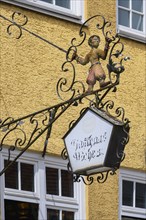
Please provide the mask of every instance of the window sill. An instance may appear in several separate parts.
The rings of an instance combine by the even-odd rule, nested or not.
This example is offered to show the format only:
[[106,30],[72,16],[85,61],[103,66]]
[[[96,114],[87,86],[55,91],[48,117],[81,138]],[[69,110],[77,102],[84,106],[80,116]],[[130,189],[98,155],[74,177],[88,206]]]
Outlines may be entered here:
[[122,213],[123,216],[126,216],[140,218],[145,218],[145,209],[137,208],[130,207],[126,206],[123,206]]
[[36,200],[39,199],[39,195],[35,192],[30,192],[26,191],[18,190],[7,188],[5,188],[5,192],[6,198],[9,197],[7,198],[12,197],[22,197],[32,199],[34,199],[34,196]]
[[129,28],[118,27],[117,32],[120,36],[131,39],[137,41],[144,43],[146,43],[146,37],[144,33],[140,33],[140,32],[135,30],[134,32],[134,30],[130,30]]
[[52,205],[54,204],[54,200],[55,198],[55,202],[56,206],[61,207],[65,207],[72,208],[77,211],[79,208],[79,206],[77,200],[73,198],[60,196],[50,195],[46,195],[46,198],[47,204]]
[[5,3],[6,3],[20,7],[30,10],[41,13],[47,15],[61,19],[65,20],[79,24],[82,24],[83,22],[82,16],[78,16],[73,14],[74,13],[64,12],[66,11],[57,10],[53,8],[49,7],[34,5],[34,3],[29,3],[17,2],[9,0],[0,0]]

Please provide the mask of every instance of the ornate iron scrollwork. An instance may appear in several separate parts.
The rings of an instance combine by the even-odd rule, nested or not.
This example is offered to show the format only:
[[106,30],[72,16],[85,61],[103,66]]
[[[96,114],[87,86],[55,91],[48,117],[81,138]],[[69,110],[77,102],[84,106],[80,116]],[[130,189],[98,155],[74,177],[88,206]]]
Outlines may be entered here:
[[[14,163],[31,145],[43,134],[48,131],[46,138],[45,143],[43,154],[43,156],[45,155],[46,151],[46,142],[50,136],[52,124],[60,117],[60,115],[64,113],[72,103],[73,102],[69,103],[65,103],[48,108],[32,114],[23,117],[16,120],[12,118],[8,118],[3,121],[2,120],[0,124],[1,134],[2,137],[0,141],[0,151],[2,151],[4,146],[8,146],[9,144],[8,151],[8,155],[7,164],[5,168],[0,172],[0,175],[2,175],[10,165]],[[19,149],[19,153],[13,160],[10,153],[16,149],[16,148]],[[11,136],[15,137],[11,141]]]
[[[62,93],[69,93],[70,91],[70,99],[72,99],[78,95],[84,93],[85,91],[85,86],[82,81],[80,81],[76,80],[76,63],[74,63],[74,56],[78,51],[79,47],[83,45],[87,39],[87,34],[84,29],[87,25],[89,30],[90,28],[90,24],[88,24],[94,20],[98,19],[100,20],[100,22],[97,20],[95,33],[93,34],[102,34],[105,40],[106,38],[110,39],[110,46],[109,57],[107,67],[108,74],[110,82],[109,86],[103,89],[99,90],[99,92],[91,92],[91,94],[95,94],[96,105],[98,105],[111,89],[113,89],[113,91],[116,91],[116,86],[119,84],[120,74],[125,70],[123,65],[123,61],[130,59],[129,57],[123,57],[122,53],[124,49],[124,46],[122,42],[120,42],[120,38],[118,34],[112,35],[111,30],[107,30],[112,26],[110,22],[106,21],[104,17],[100,15],[97,15],[90,18],[86,21],[84,22],[79,31],[79,36],[81,39],[79,43],[77,43],[77,39],[73,38],[71,41],[71,45],[68,50],[66,54],[66,61],[62,64],[62,69],[65,73],[66,77],[62,78],[60,78],[57,84],[57,93],[60,99],[64,100]],[[67,65],[71,67],[72,75],[72,79],[71,83],[67,83],[71,80],[67,78],[67,73],[71,70],[68,68],[66,68]],[[75,86],[81,84],[80,92],[79,90],[79,86],[77,87]],[[104,92],[101,96],[101,91],[105,91]],[[114,73],[114,81],[112,76]]]
[[[62,66],[62,70],[67,76],[59,79],[56,86],[56,91],[62,102],[58,104],[20,118],[16,120],[10,117],[4,120],[0,120],[0,131],[2,135],[2,139],[0,141],[0,151],[2,151],[4,146],[9,145],[7,163],[3,170],[0,173],[1,176],[9,167],[13,163],[40,137],[43,133],[47,132],[44,148],[43,155],[44,156],[46,152],[47,143],[50,136],[53,123],[71,106],[76,106],[82,103],[82,99],[86,98],[89,102],[89,105],[101,109],[106,109],[107,114],[111,114],[108,112],[113,109],[114,103],[110,101],[104,103],[104,99],[111,90],[116,92],[116,88],[119,83],[120,76],[124,70],[123,61],[129,60],[129,57],[123,57],[122,53],[124,49],[124,44],[120,42],[120,38],[117,34],[113,35],[109,29],[111,25],[110,21],[106,21],[104,17],[100,15],[96,15],[88,19],[81,27],[79,31],[79,43],[76,38],[72,38],[71,45],[68,50],[64,49],[24,27],[28,22],[28,17],[18,12],[14,12],[11,17],[11,20],[0,14],[0,19],[6,20],[11,23],[7,28],[7,33],[12,36],[15,27],[18,31],[16,35],[16,39],[20,39],[24,31],[45,42],[65,53],[66,53],[66,60]],[[87,40],[87,34],[85,30],[89,29],[94,19],[96,22],[94,35],[98,33],[105,39],[110,39],[110,45],[107,70],[110,83],[105,87],[87,93],[83,82],[77,79],[75,55],[78,51],[80,47],[84,45]],[[121,117],[123,122],[125,123],[124,131],[128,134],[127,127],[129,120],[124,117],[125,113],[123,108],[117,108],[114,117]],[[78,182],[82,180],[86,185],[92,184],[95,178],[91,176],[86,176],[86,178],[77,174],[74,174],[74,181]],[[114,175],[116,168],[105,173],[99,173],[97,176],[97,182],[101,183],[105,182],[109,174]],[[12,161],[11,153],[17,148],[19,148],[20,152]],[[61,155],[64,160],[68,159],[67,150],[64,148]],[[124,152],[117,152],[117,156],[122,160],[124,159]],[[128,135],[121,140],[122,144],[128,143],[129,137]],[[91,100],[89,95],[95,95],[95,98]],[[72,78],[68,79],[70,71],[72,74]],[[16,138],[11,140],[11,135],[16,136]],[[68,163],[68,168],[70,171],[70,166]],[[72,126],[73,122],[69,124]],[[67,100],[65,94],[67,94]],[[10,144],[6,143],[10,141]]]
[[[115,113],[115,114],[113,113],[114,107],[114,102],[112,101],[106,101],[100,108],[101,110],[109,116],[122,122],[123,122],[123,133],[125,134],[120,141],[121,145],[123,145],[123,149],[120,151],[117,150],[116,155],[120,162],[121,163],[125,158],[124,147],[129,141],[129,123],[130,123],[129,119],[125,118],[125,112],[123,108],[121,107],[116,108]],[[105,172],[105,171],[97,173],[97,177],[96,178],[91,175],[82,175],[74,173],[74,182],[78,182],[82,181],[87,185],[91,185],[95,180],[99,183],[104,183],[107,179],[109,174],[112,175],[116,174],[116,171],[118,168],[119,161],[118,164],[114,164],[112,169]],[[68,160],[69,158],[66,147],[62,151],[61,155],[64,160]],[[76,121],[74,119],[69,125],[69,129],[73,126]],[[71,172],[71,168],[69,163],[68,165],[68,169],[70,173]],[[82,114],[85,109],[82,109],[80,113],[80,115]],[[111,112],[112,110],[112,114]]]
[[[16,39],[19,39],[22,35],[22,27],[23,27],[27,24],[28,20],[27,16],[24,15],[19,12],[14,12],[12,15],[12,21],[13,23],[9,25],[7,29],[7,33],[10,35],[12,35],[12,31],[10,30],[14,27],[17,27],[18,29],[18,36],[17,34]],[[21,19],[20,17],[21,15]]]
[[10,22],[10,26],[9,24],[7,28],[7,33],[12,36],[13,36],[14,32],[17,32],[14,34],[16,34],[15,38],[18,39],[20,39],[21,38],[23,29],[24,29],[25,31],[24,26],[27,24],[28,20],[27,16],[26,16],[19,12],[14,12],[11,17],[11,20],[1,15],[0,14],[0,18],[4,18],[2,19],[6,20]]

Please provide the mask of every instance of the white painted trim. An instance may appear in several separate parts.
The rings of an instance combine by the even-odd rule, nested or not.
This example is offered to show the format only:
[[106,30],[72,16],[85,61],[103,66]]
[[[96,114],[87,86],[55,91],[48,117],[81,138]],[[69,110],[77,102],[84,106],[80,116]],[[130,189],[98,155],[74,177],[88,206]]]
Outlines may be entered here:
[[146,184],[146,172],[134,170],[121,168],[119,171],[119,220],[121,220],[121,216],[123,215],[131,217],[140,218],[145,219],[146,215],[146,209],[133,207],[127,206],[122,205],[122,180],[124,180],[136,182],[144,184]]
[[83,1],[79,1],[71,0],[71,9],[69,9],[61,7],[54,5],[52,5],[48,3],[42,2],[38,0],[1,0],[3,2],[14,5],[31,10],[45,14],[51,16],[66,20],[80,24],[84,22],[84,15],[83,17],[84,11],[84,0]]
[[[63,169],[66,170],[68,161],[64,161],[61,157],[49,156],[45,156],[45,158],[42,157],[40,153],[32,152],[25,152],[18,160],[18,162],[22,162],[32,164],[34,164],[35,170],[35,178],[36,188],[35,192],[29,192],[21,190],[18,190],[7,188],[6,187],[4,191],[4,174],[0,179],[0,193],[1,191],[0,198],[0,207],[2,211],[1,215],[3,220],[4,220],[4,199],[7,199],[20,201],[36,203],[40,206],[38,219],[47,219],[46,207],[51,208],[53,208],[61,210],[71,211],[75,212],[75,219],[86,219],[85,204],[86,200],[85,199],[85,187],[83,183],[74,183],[74,198],[70,197],[66,197],[51,195],[46,195],[45,171],[45,167],[47,166],[59,169]],[[3,162],[7,157],[7,152],[8,154],[7,148],[4,148],[0,153],[0,170],[3,166]],[[20,151],[16,150],[12,153],[12,158],[14,158]]]
[[[118,24],[118,0],[116,2],[116,25],[117,33],[121,36],[132,39],[133,40],[139,41],[143,43],[146,43],[146,1],[144,0],[143,1],[144,8],[142,9],[144,10],[143,13],[138,12],[140,13],[138,14],[143,14],[144,18],[143,19],[144,24],[143,25],[144,30],[143,31],[139,31],[135,29],[129,28]],[[130,17],[130,21],[131,23],[131,19]],[[131,1],[130,2],[131,4]]]

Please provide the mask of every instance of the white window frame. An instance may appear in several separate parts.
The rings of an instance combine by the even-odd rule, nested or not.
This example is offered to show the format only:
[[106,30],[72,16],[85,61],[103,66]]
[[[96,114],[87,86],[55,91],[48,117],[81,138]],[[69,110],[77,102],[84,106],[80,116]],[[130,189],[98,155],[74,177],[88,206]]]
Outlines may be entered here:
[[[144,0],[143,1],[143,13],[141,13],[143,16],[143,31],[139,31],[135,29],[133,29],[130,27],[128,27],[121,25],[118,24],[118,8],[124,8],[120,6],[118,6],[118,0],[116,0],[116,5],[117,13],[116,20],[117,28],[116,26],[117,30],[117,33],[122,36],[128,38],[138,41],[145,43],[146,43],[146,1]],[[132,11],[131,6],[132,0],[130,0],[130,10],[128,11]],[[130,17],[130,21],[131,23],[131,19]]]
[[123,180],[130,181],[137,183],[139,183],[146,184],[146,172],[132,170],[130,169],[124,169],[124,168],[119,170],[119,203],[119,220],[121,220],[122,215],[123,216],[139,218],[145,219],[146,217],[146,209],[122,205],[122,182]]
[[45,14],[63,19],[78,23],[83,23],[84,21],[83,15],[84,13],[84,0],[81,1],[71,0],[71,9],[69,9],[52,4],[44,2],[40,0],[2,0],[0,1],[11,4],[22,7],[28,9],[32,10]]
[[[4,175],[1,176],[0,181],[0,208],[1,212],[0,215],[0,219],[4,219],[4,199],[19,201],[34,203],[39,204],[39,208],[38,219],[47,219],[47,208],[56,209],[62,211],[62,210],[67,211],[75,212],[75,220],[80,219],[86,219],[85,206],[85,187],[83,182],[78,183],[74,183],[74,198],[70,197],[57,196],[53,195],[46,195],[45,167],[50,167],[60,169],[67,170],[67,161],[64,161],[62,158],[53,156],[45,156],[45,160],[41,154],[29,152],[25,152],[17,161],[30,164],[34,164],[35,169],[35,179],[34,184],[35,182],[34,192],[30,192],[16,189],[5,188]],[[7,159],[7,154],[8,152],[5,148],[0,154],[0,168],[1,170],[4,164],[4,160]],[[13,154],[12,158],[18,154],[17,149]]]

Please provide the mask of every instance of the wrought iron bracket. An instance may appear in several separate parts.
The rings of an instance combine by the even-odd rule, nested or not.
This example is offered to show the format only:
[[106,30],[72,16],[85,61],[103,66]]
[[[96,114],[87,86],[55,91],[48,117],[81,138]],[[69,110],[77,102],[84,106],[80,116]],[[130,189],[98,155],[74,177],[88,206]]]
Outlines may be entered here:
[[[66,73],[72,71],[72,81],[68,85],[68,74],[66,78],[60,78],[56,86],[56,91],[61,102],[60,103],[33,113],[17,119],[10,117],[0,121],[0,132],[2,136],[0,140],[0,151],[2,151],[4,146],[8,146],[8,153],[7,164],[0,173],[1,176],[29,147],[41,136],[46,132],[46,137],[44,145],[44,149],[42,155],[44,157],[46,153],[49,138],[51,134],[52,127],[56,120],[70,107],[77,106],[81,104],[83,99],[89,100],[89,106],[93,106],[97,108],[102,109],[106,108],[106,112],[114,107],[114,103],[111,101],[104,101],[105,98],[110,91],[115,92],[117,91],[117,86],[119,85],[121,73],[125,70],[123,62],[129,59],[129,57],[123,57],[124,46],[117,34],[113,35],[109,29],[111,25],[111,22],[106,21],[104,17],[100,15],[96,15],[88,19],[81,27],[79,31],[79,41],[75,37],[71,41],[71,46],[66,50],[33,32],[29,30],[25,27],[28,23],[28,17],[18,12],[14,12],[11,17],[11,20],[0,14],[0,19],[6,20],[10,23],[7,28],[7,33],[12,36],[12,26],[18,30],[18,35],[15,37],[18,41],[21,37],[24,31],[38,38],[48,44],[49,44],[62,52],[66,53],[66,60],[62,66],[62,71]],[[85,31],[87,26],[89,27],[94,20],[96,22],[95,29],[95,34],[100,33],[105,40],[108,39],[110,40],[110,46],[108,58],[107,69],[109,81],[110,83],[103,88],[93,90],[95,91],[86,92],[85,86],[83,82],[76,79],[76,62],[74,56],[79,50],[80,46],[84,44],[87,40],[87,35]],[[89,185],[93,182],[94,178],[90,176],[87,176],[87,182],[83,177],[79,175],[74,175],[74,181],[78,182],[82,180],[85,184]],[[101,173],[97,178],[97,182],[105,182],[109,173],[113,175],[115,174],[116,166],[115,169],[106,173],[106,174]],[[129,122],[129,120],[124,118],[124,108],[116,108],[116,118],[121,116],[125,123],[125,127]],[[13,160],[12,158],[12,152],[17,148],[19,148],[20,152]],[[66,151],[65,148],[62,152],[63,159],[67,159]],[[14,138],[14,133],[17,133],[18,137],[11,139],[11,134]],[[70,98],[66,99],[64,94],[69,94]],[[19,17],[23,17],[23,21],[19,22]],[[26,130],[30,130],[27,134]],[[122,156],[123,159],[123,153]]]

